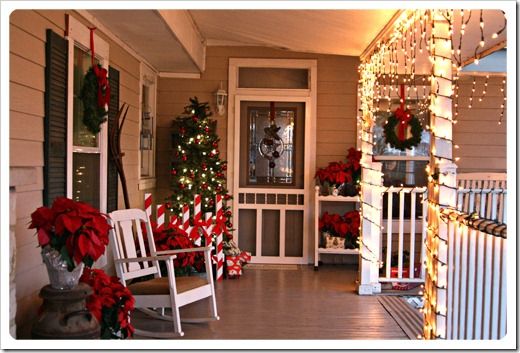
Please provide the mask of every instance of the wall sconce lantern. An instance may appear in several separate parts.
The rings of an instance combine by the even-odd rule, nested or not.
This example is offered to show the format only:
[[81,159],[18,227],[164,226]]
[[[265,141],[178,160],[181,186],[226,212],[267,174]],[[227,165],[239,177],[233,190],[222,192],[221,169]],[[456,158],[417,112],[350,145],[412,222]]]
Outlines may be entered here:
[[225,108],[226,98],[228,94],[227,93],[222,87],[222,82],[220,82],[220,88],[215,92],[216,98],[217,113],[219,116],[223,116],[225,112]]

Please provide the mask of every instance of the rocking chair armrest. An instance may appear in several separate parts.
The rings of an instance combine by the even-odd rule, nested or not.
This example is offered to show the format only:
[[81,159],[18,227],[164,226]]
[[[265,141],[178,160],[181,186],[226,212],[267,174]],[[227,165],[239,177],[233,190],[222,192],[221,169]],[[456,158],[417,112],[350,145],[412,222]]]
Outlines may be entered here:
[[176,254],[190,252],[207,252],[212,250],[214,248],[211,246],[207,246],[205,247],[199,247],[180,249],[171,250],[157,251],[156,253],[157,255]]
[[131,263],[135,262],[152,261],[163,261],[172,260],[176,258],[178,256],[174,255],[166,255],[162,256],[157,256],[139,257],[133,258],[119,259],[115,259],[114,262],[117,263]]

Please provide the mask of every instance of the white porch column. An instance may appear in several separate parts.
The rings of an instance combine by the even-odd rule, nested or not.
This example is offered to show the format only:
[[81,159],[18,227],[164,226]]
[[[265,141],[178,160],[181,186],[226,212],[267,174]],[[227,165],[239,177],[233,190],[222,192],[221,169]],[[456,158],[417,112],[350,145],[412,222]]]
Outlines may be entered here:
[[446,338],[447,290],[447,254],[448,250],[447,235],[447,224],[440,219],[440,209],[456,207],[456,166],[452,161],[452,70],[450,28],[443,14],[452,15],[452,11],[442,10],[432,10],[432,35],[430,45],[430,54],[433,59],[431,86],[431,137],[428,191],[428,226],[426,244],[426,266],[424,319],[424,338],[429,339]]
[[373,107],[374,88],[376,77],[373,63],[368,62],[361,65],[360,95],[360,106],[362,114],[361,121],[361,150],[362,154],[361,163],[362,167],[361,188],[361,235],[359,240],[360,256],[360,274],[358,290],[359,295],[369,295],[381,292],[381,285],[379,281],[379,260],[382,212],[382,186],[383,180],[381,170],[383,164],[372,161],[373,149],[373,128],[374,124]]
[[381,292],[381,285],[379,282],[379,269],[380,247],[381,228],[382,212],[382,196],[381,192],[382,186],[382,174],[381,172],[382,164],[378,162],[373,162],[364,164],[362,171],[361,198],[362,206],[361,204],[362,218],[361,220],[362,232],[359,245],[360,251],[360,280],[358,288],[358,294],[363,295],[369,295]]

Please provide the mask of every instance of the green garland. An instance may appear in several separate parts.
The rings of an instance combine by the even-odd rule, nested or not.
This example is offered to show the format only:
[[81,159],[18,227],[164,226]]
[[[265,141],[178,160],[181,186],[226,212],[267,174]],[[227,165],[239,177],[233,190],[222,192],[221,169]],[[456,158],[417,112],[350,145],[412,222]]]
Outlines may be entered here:
[[387,122],[384,127],[385,141],[392,147],[403,151],[412,147],[418,146],[421,140],[421,136],[423,129],[419,120],[413,115],[408,123],[411,128],[411,132],[412,136],[404,141],[399,140],[395,130],[396,126],[401,122],[395,115],[389,117]]
[[85,75],[83,84],[80,93],[80,98],[83,103],[83,122],[90,132],[97,134],[100,130],[100,125],[107,120],[107,112],[105,108],[98,105],[98,79],[92,67],[91,67]]

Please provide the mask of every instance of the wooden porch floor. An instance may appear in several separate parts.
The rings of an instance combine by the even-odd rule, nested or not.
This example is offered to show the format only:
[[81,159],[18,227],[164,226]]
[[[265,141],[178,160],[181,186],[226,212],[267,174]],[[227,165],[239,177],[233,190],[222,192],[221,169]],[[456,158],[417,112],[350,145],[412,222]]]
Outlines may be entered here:
[[[184,339],[365,339],[373,340],[386,339],[409,339],[379,302],[376,296],[358,296],[355,292],[355,281],[357,274],[357,265],[325,265],[315,272],[312,266],[300,266],[295,269],[254,269],[245,267],[243,276],[237,280],[225,280],[216,284],[217,300],[220,321],[200,324],[183,324]],[[168,322],[153,320],[136,311],[132,319],[135,326],[149,330],[166,331],[172,326]],[[200,302],[181,308],[181,317],[208,316],[208,302]]]

